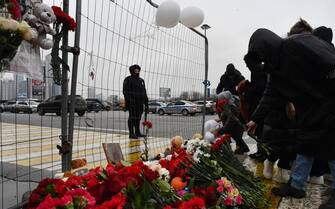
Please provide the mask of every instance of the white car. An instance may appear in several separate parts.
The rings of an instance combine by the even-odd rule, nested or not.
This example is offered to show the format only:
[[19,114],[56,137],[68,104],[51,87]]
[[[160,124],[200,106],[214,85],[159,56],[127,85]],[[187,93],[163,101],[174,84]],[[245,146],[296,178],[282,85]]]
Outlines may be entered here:
[[201,108],[195,104],[191,102],[182,100],[183,101],[172,102],[170,103],[166,106],[160,107],[157,112],[160,115],[169,114],[167,115],[176,114],[181,114],[185,116],[190,115],[192,116],[196,114],[197,113],[201,113]]

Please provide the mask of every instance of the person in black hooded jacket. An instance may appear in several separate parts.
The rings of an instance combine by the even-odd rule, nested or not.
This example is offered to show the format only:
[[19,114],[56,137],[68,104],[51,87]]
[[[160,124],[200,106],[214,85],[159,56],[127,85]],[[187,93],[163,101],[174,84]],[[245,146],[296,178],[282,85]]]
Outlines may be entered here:
[[133,138],[135,139],[139,137],[143,137],[146,135],[141,134],[140,129],[140,122],[144,108],[145,106],[145,110],[148,111],[148,99],[144,80],[141,78],[139,76],[141,68],[139,65],[136,64],[129,67],[129,70],[131,75],[125,78],[123,85],[123,93],[125,98],[126,108],[129,112],[128,124],[129,132],[129,138]]
[[[335,179],[335,141],[333,138],[335,134],[335,93],[334,85],[335,57],[335,49],[325,42],[310,34],[302,34],[291,36],[286,39],[282,39],[272,32],[266,29],[259,29],[254,32],[249,41],[255,47],[249,48],[249,58],[253,57],[253,59],[246,59],[247,65],[259,65],[264,63],[268,72],[273,78],[271,84],[281,96],[288,101],[292,101],[296,109],[298,131],[296,133],[298,153],[292,173],[290,182],[278,188],[273,188],[272,192],[276,195],[283,196],[290,196],[298,198],[305,197],[305,183],[308,177],[315,157],[320,157],[327,160],[333,177]],[[333,192],[331,199],[319,207],[325,209],[335,208],[335,180],[332,186]],[[254,122],[248,124],[249,132],[257,127]],[[270,106],[276,105],[276,100],[273,99]]]
[[240,72],[236,69],[232,63],[229,63],[226,68],[226,72],[221,76],[220,81],[217,87],[216,92],[217,95],[221,93],[223,91],[229,91],[234,95],[238,95],[236,88],[241,81],[245,79]]

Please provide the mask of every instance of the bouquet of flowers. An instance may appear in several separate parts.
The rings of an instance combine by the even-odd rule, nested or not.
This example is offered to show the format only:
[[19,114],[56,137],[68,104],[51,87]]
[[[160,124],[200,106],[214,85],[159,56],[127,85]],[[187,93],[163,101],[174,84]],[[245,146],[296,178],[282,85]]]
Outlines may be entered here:
[[234,155],[231,149],[229,141],[230,141],[230,135],[223,135],[222,137],[218,138],[214,144],[209,146],[198,146],[199,151],[193,152],[196,153],[201,151],[203,154],[196,156],[199,158],[199,162],[190,168],[188,174],[194,177],[194,181],[204,184],[211,181],[215,180],[220,179],[224,176],[238,189],[243,198],[243,204],[242,208],[257,209],[259,205],[266,205],[266,201],[264,197],[265,191],[265,185],[262,184],[260,180],[254,177],[253,173],[249,172],[243,165]]
[[[29,25],[24,21],[20,22],[16,20],[20,18],[20,12],[19,5],[16,0],[10,0],[5,1],[5,0],[0,1],[0,7],[2,16],[0,18],[0,60],[1,62],[0,71],[5,67],[9,65],[9,61],[11,61],[15,55],[19,46],[23,40],[30,41],[33,35],[32,31]],[[8,9],[9,13],[3,11]]]

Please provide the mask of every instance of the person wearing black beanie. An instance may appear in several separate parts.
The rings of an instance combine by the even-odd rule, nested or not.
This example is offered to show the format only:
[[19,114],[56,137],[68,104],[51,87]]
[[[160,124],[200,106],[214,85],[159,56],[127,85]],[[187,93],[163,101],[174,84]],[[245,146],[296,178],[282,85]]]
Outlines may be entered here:
[[332,42],[333,37],[333,33],[331,28],[328,28],[324,26],[321,26],[319,27],[315,29],[314,28],[313,35],[314,35],[325,41],[330,44],[333,45]]
[[140,129],[140,121],[143,113],[144,107],[147,112],[148,110],[148,99],[144,80],[139,76],[141,68],[139,65],[136,64],[129,67],[129,70],[131,75],[125,78],[123,85],[123,93],[125,98],[126,108],[129,112],[128,124],[129,132],[129,138],[136,139],[140,137],[145,137],[145,135],[141,134]]

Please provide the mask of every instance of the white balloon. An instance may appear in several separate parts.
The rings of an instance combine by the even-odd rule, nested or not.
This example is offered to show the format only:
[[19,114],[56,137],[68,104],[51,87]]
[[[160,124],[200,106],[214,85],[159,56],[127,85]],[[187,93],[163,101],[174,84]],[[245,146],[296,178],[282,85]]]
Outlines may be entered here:
[[201,25],[203,23],[204,19],[204,14],[202,10],[200,8],[191,6],[183,9],[181,13],[180,18],[181,23],[187,27],[194,28]]
[[174,1],[170,0],[169,0],[162,2],[159,6],[156,12],[156,23],[159,27],[160,26],[168,28],[171,28],[177,25],[179,21],[180,13],[180,7],[178,3]]
[[210,132],[206,132],[205,135],[204,140],[205,140],[210,143],[214,143],[215,141],[215,136]]

